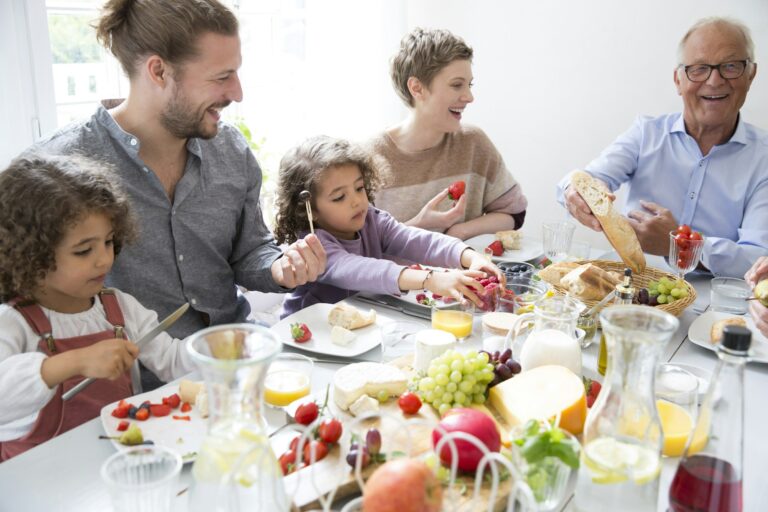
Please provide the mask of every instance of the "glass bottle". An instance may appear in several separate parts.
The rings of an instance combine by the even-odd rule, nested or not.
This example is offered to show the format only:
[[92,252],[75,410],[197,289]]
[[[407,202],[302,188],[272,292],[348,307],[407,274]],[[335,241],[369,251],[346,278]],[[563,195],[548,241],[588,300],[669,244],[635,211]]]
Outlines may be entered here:
[[[670,487],[669,496],[670,509],[674,512],[740,512],[743,507],[742,497],[743,459],[744,372],[751,340],[751,332],[743,326],[728,326],[724,329],[722,342],[717,349],[719,361],[712,378],[699,415],[693,436],[689,436],[686,448]],[[696,440],[704,439],[706,444]]]
[[[632,270],[627,267],[624,272],[624,276],[623,283],[616,285],[613,304],[632,304],[635,291],[632,285]],[[608,352],[604,330],[601,334],[598,361],[598,374],[605,376],[608,358]]]
[[192,470],[193,482],[190,492],[189,509],[195,511],[226,511],[267,510],[280,512],[289,510],[289,503],[283,486],[282,473],[269,443],[263,412],[263,396],[264,380],[270,363],[281,350],[281,343],[269,329],[252,324],[227,324],[204,329],[190,337],[187,348],[198,365],[205,381],[209,409],[208,432],[200,448]]
[[663,348],[677,329],[679,322],[675,317],[661,310],[645,306],[613,305],[600,312],[600,319],[610,353],[606,374],[601,392],[587,416],[583,434],[583,446],[575,496],[576,510],[587,512],[618,511],[629,512],[656,511],[659,477],[661,466],[662,433],[654,396],[655,368]]

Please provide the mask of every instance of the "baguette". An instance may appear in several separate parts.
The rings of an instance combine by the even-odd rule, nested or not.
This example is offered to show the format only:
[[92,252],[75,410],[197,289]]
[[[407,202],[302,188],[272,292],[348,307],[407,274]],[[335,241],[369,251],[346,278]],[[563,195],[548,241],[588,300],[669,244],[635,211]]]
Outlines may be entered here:
[[608,272],[593,264],[585,264],[571,271],[563,277],[560,281],[561,286],[568,288],[569,292],[577,298],[585,300],[601,300],[609,293],[615,289],[615,286],[621,282],[615,273]]
[[500,241],[501,241],[502,245],[505,250],[517,250],[521,249],[522,245],[522,234],[520,231],[512,230],[505,231],[500,231],[495,233],[495,238]]
[[561,284],[561,279],[567,274],[582,265],[574,262],[561,262],[552,264],[542,269],[538,272],[538,276],[543,280],[550,284],[558,286]]
[[620,214],[613,208],[613,204],[609,197],[609,192],[600,181],[596,180],[590,175],[583,171],[575,171],[571,178],[571,184],[582,197],[598,220],[608,240],[626,265],[635,273],[641,272],[646,268],[646,263],[640,243],[634,230],[625,217]]
[[747,327],[746,320],[742,317],[733,316],[735,317],[729,317],[713,323],[710,333],[710,340],[712,344],[717,344],[721,342],[724,328],[728,325],[736,325],[744,327]]
[[331,326],[339,326],[349,330],[361,328],[376,322],[376,312],[372,309],[367,313],[363,313],[355,307],[344,302],[340,302],[329,312],[328,321]]

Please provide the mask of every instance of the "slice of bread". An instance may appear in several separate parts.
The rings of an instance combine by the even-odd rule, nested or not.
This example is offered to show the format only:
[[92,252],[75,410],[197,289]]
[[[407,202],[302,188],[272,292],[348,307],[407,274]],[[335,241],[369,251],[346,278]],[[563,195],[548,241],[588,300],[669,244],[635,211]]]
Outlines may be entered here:
[[328,321],[331,326],[339,326],[349,330],[357,329],[372,324],[376,321],[376,312],[372,309],[365,313],[363,313],[355,307],[344,302],[340,302],[329,312]]
[[724,328],[728,325],[736,325],[744,327],[747,327],[746,320],[742,317],[733,316],[735,317],[729,317],[713,323],[710,333],[710,340],[713,344],[717,344],[721,342]]
[[543,280],[550,284],[558,286],[561,284],[561,279],[567,274],[582,265],[574,262],[560,262],[549,265],[538,272],[538,276]]
[[506,231],[500,231],[495,233],[496,239],[502,242],[502,245],[505,250],[517,250],[521,249],[522,245],[522,233],[518,231],[514,230],[508,230]]
[[571,184],[582,197],[600,223],[608,240],[626,265],[636,273],[641,272],[647,267],[643,252],[636,234],[626,218],[620,214],[613,208],[613,204],[609,197],[610,193],[603,184],[584,171],[577,171],[572,174]]
[[606,271],[596,265],[590,264],[586,264],[578,267],[567,274],[560,280],[560,284],[568,289],[571,294],[580,299],[587,300],[601,300],[615,288],[621,281],[615,273]]

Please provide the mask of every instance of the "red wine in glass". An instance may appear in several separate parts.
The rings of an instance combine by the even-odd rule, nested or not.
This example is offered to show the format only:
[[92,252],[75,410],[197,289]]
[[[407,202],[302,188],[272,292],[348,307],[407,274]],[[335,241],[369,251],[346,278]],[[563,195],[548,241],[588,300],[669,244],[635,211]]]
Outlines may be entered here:
[[742,512],[742,482],[735,468],[727,461],[706,455],[694,455],[681,461],[670,487],[670,509],[674,512]]

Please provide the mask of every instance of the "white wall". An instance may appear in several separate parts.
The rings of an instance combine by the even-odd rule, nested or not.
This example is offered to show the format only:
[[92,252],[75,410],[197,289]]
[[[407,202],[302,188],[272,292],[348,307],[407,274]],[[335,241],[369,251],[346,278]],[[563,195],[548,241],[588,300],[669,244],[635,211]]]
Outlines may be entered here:
[[[628,128],[636,114],[658,115],[683,108],[672,81],[678,42],[689,26],[702,16],[727,15],[740,19],[751,28],[756,47],[758,73],[742,112],[746,120],[768,130],[768,0],[647,0],[640,2],[605,0],[565,0],[532,2],[493,0],[426,0],[408,2],[408,29],[418,26],[448,29],[463,37],[474,49],[475,103],[466,110],[464,120],[483,127],[500,150],[509,168],[523,185],[530,205],[524,231],[540,237],[540,223],[547,219],[564,217],[565,211],[554,201],[554,185],[568,170],[585,165],[619,134]],[[609,247],[603,236],[580,226],[576,237],[591,241],[594,246]]]

